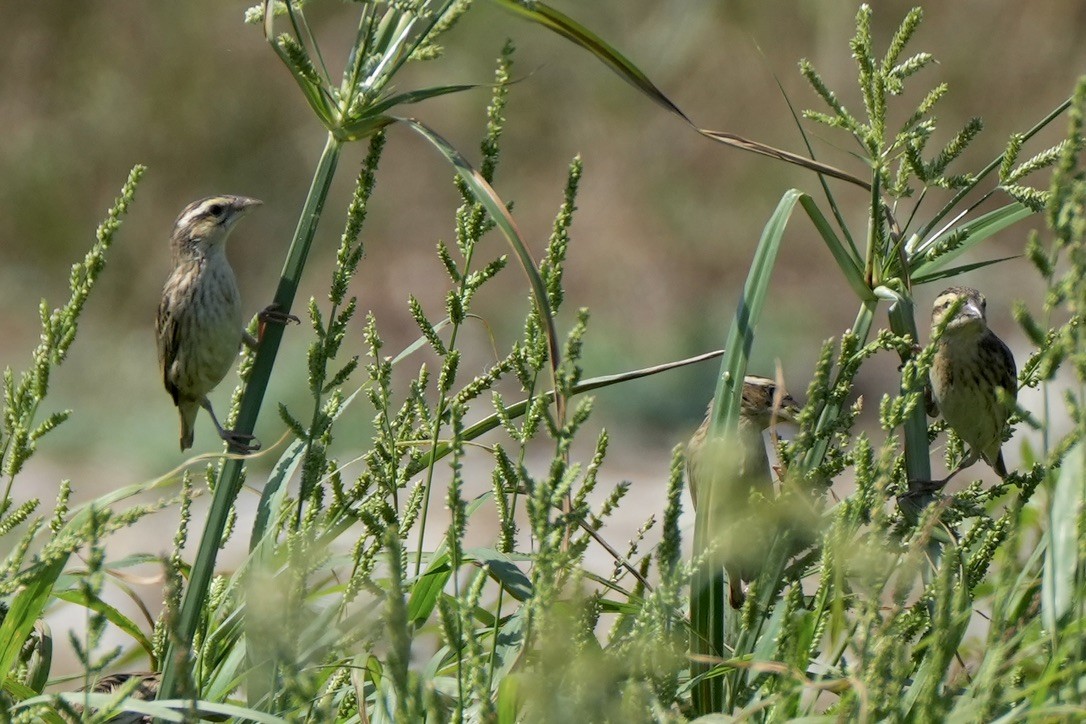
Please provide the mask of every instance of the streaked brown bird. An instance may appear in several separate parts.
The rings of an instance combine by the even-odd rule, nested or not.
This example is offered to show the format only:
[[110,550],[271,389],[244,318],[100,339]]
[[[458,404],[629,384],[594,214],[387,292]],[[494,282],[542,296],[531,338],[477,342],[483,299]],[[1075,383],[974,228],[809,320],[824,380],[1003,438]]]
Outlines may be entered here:
[[[144,701],[151,701],[156,698],[161,682],[161,674],[157,672],[140,672],[136,673],[121,673],[104,676],[97,681],[89,690],[93,693],[100,694],[117,695],[124,692],[128,698]],[[115,715],[110,721],[123,724],[150,724],[153,720],[153,716],[128,711],[124,711]],[[82,713],[81,707],[76,708]]]
[[[126,701],[150,702],[156,699],[161,685],[161,673],[145,671],[139,672],[119,673],[103,676],[89,689],[90,693],[111,695],[116,699],[123,696]],[[133,704],[128,704],[129,710],[124,709],[124,703],[117,701],[118,709],[108,720],[112,724],[150,724],[156,719],[153,715],[131,710]],[[223,714],[201,711],[197,703],[195,714],[199,721],[224,721],[229,718]],[[75,706],[76,710],[82,714],[82,706]]]
[[712,521],[725,535],[718,543],[729,581],[729,603],[735,609],[741,608],[745,599],[743,584],[756,578],[764,563],[764,558],[772,541],[772,535],[766,529],[768,516],[752,506],[751,493],[755,491],[771,499],[773,492],[772,473],[762,433],[778,421],[795,422],[800,409],[798,403],[771,379],[755,376],[745,376],[742,392],[737,446],[721,440],[719,445],[707,445],[712,414],[711,402],[704,421],[688,442],[686,456],[691,496],[696,510],[698,503],[699,489],[708,484],[714,485]]
[[954,431],[970,449],[969,455],[942,483],[946,482],[958,472],[983,459],[1003,478],[1008,474],[1001,451],[1003,435],[1017,391],[1016,365],[1010,349],[986,324],[986,299],[978,290],[966,287],[952,287],[942,292],[934,302],[932,316],[933,338],[944,323],[945,328],[936,343],[936,349],[929,375],[933,405]]
[[[225,252],[226,240],[236,223],[262,202],[241,196],[222,195],[204,198],[189,204],[176,219],[170,242],[174,268],[164,287],[155,325],[158,355],[165,387],[172,397],[180,416],[180,445],[182,452],[193,445],[195,420],[200,406],[207,410],[220,436],[234,452],[246,453],[260,448],[253,436],[225,429],[218,420],[207,396],[228,373],[243,343],[255,348],[257,342],[244,328],[236,279]],[[261,313],[261,319],[282,323],[294,318],[276,311],[274,305]]]

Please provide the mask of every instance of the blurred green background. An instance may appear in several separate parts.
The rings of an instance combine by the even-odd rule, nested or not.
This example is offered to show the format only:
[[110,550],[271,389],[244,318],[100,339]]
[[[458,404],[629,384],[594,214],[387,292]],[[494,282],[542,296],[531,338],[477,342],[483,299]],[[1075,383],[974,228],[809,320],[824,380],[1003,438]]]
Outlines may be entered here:
[[[38,335],[37,300],[58,304],[66,295],[68,268],[92,244],[93,232],[133,163],[150,167],[90,302],[70,358],[57,375],[46,409],[74,408],[74,418],[48,439],[28,478],[49,486],[67,476],[84,492],[158,475],[178,463],[176,414],[156,369],[151,321],[168,268],[167,240],[174,216],[189,201],[214,192],[238,193],[264,199],[265,205],[235,231],[230,252],[249,314],[269,302],[325,134],[258,28],[241,23],[246,3],[200,0],[178,3],[40,1],[6,4],[0,109],[0,366],[25,367]],[[583,154],[585,168],[568,269],[563,331],[577,306],[592,309],[585,374],[605,374],[690,356],[720,346],[760,230],[785,190],[796,186],[820,197],[815,177],[803,170],[711,143],[653,104],[572,44],[481,1],[444,40],[447,55],[401,75],[400,90],[438,84],[491,82],[495,57],[507,37],[518,47],[497,191],[511,202],[528,243],[541,253],[573,154]],[[798,108],[822,108],[797,71],[797,60],[807,56],[848,106],[860,111],[849,45],[856,7],[853,3],[675,0],[553,3],[623,51],[699,124],[802,153],[802,142],[776,82]],[[1067,96],[1086,65],[1086,5],[1076,0],[1037,2],[963,0],[922,2],[926,19],[908,51],[932,51],[940,63],[915,76],[898,106],[903,115],[940,80],[952,89],[938,107],[942,143],[975,114],[988,126],[956,171],[974,170],[1001,152],[1009,133],[1027,129]],[[446,281],[433,251],[438,239],[451,240],[457,197],[448,165],[419,137],[393,127],[364,234],[367,254],[352,290],[364,310],[373,310],[392,353],[418,336],[405,307],[409,292],[440,317]],[[792,390],[802,394],[821,341],[850,325],[857,303],[806,219],[796,216],[784,242],[751,371],[770,375],[779,357]],[[708,363],[598,394],[595,422],[611,429],[622,471],[666,470],[667,450],[695,427],[713,390],[717,364]],[[296,313],[310,295],[323,296],[364,143],[346,150],[306,273]],[[485,88],[432,101],[408,109],[476,161],[489,92]],[[257,433],[268,444],[283,432],[274,404],[305,404],[304,358],[310,333],[306,325],[289,329]],[[1037,305],[1039,287],[1027,262],[1016,260],[963,279],[988,293],[993,326],[1013,343],[1012,297]],[[507,344],[528,306],[522,277],[512,268],[477,303]],[[324,2],[308,8],[331,69],[340,68],[358,13],[349,3]],[[821,160],[864,174],[846,136],[810,124]],[[897,360],[886,356],[869,365],[860,391],[873,401],[892,387]],[[911,3],[887,2],[875,6],[877,48],[881,49]],[[1019,254],[1027,232],[1024,226],[987,243],[973,259]],[[862,192],[837,185],[849,220],[862,230],[867,198]],[[195,451],[218,451],[206,418],[200,417]],[[1023,157],[1061,138],[1062,119],[1029,146]],[[481,370],[489,358],[486,339],[477,333],[478,356],[460,369]],[[937,287],[917,293],[922,330]],[[224,413],[233,372],[213,398]],[[505,241],[494,235],[488,253],[506,253]],[[920,214],[939,208],[931,197]]]

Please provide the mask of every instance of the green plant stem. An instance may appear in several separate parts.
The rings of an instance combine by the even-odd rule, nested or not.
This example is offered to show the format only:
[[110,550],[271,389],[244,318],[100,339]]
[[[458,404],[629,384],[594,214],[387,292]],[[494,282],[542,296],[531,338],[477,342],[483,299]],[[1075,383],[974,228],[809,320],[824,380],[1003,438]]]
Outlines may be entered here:
[[[202,615],[224,529],[239,490],[244,458],[230,457],[224,464],[216,486],[208,517],[165,661],[158,699],[174,698],[178,693],[182,673],[180,667],[189,663],[185,653],[191,645]],[[327,195],[334,176],[342,144],[330,133],[317,167],[285,262],[274,300],[282,312],[287,313],[291,308]],[[244,433],[253,433],[283,333],[283,326],[271,324],[265,328],[243,396],[235,430]]]
[[[422,510],[415,559],[415,576],[420,576],[425,534],[434,475],[437,457],[431,456],[426,472]],[[430,450],[436,450],[440,439],[442,420],[449,402],[448,394],[443,391],[437,404],[433,430],[430,442]],[[458,294],[462,300],[465,293],[466,285],[475,246],[474,240],[465,257],[462,276]],[[460,323],[453,322],[448,347],[448,354],[455,352]]]
[[[931,478],[930,455],[927,428],[926,412],[922,405],[917,405],[903,425],[906,469],[909,480],[926,481]],[[918,340],[918,336],[912,304],[910,299],[907,304],[900,301],[891,305],[888,314],[891,331],[901,337],[907,336],[914,340]],[[907,356],[902,356],[902,363],[907,362]]]

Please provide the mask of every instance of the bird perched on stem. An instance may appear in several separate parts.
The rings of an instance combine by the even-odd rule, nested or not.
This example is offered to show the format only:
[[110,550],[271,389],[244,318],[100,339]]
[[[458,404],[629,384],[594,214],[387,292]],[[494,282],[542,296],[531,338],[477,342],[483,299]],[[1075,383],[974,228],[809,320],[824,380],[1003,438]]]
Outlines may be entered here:
[[[958,472],[983,459],[1002,477],[1008,475],[1001,449],[1004,431],[1017,393],[1016,365],[1010,349],[986,324],[986,299],[976,288],[952,287],[942,292],[935,300],[932,315],[932,335],[936,340],[936,349],[929,375],[934,406],[950,427],[970,449],[970,453],[952,473],[940,483],[940,487]],[[933,417],[936,410],[928,408]]]
[[738,431],[738,446],[726,440],[710,441],[709,432],[712,415],[711,402],[704,421],[688,442],[686,457],[691,496],[696,510],[699,496],[706,497],[703,485],[714,485],[711,522],[722,535],[717,543],[729,581],[729,603],[735,609],[740,608],[745,600],[742,584],[757,578],[773,537],[767,530],[770,516],[752,506],[751,493],[755,492],[769,498],[773,493],[772,474],[762,433],[778,421],[795,422],[800,409],[796,401],[772,380],[755,376],[745,376],[743,384]]
[[[220,436],[234,452],[247,453],[260,448],[253,436],[225,429],[218,420],[207,396],[227,374],[243,343],[255,348],[258,343],[244,328],[241,313],[241,303],[235,276],[225,253],[225,243],[235,224],[262,202],[242,196],[223,195],[204,198],[188,205],[176,219],[170,241],[173,269],[164,287],[155,325],[158,355],[165,387],[172,397],[180,415],[180,447],[183,452],[193,445],[195,419],[200,406],[207,410]],[[281,312],[273,305],[260,314],[261,321],[282,323],[298,320]]]

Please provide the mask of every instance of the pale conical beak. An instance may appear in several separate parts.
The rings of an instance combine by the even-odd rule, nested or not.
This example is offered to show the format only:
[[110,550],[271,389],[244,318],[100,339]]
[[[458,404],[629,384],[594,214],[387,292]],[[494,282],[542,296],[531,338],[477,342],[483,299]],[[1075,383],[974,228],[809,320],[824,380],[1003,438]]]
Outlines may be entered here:
[[786,395],[780,400],[780,407],[774,410],[777,421],[796,423],[802,408],[791,395]]
[[247,213],[256,207],[262,205],[262,201],[257,199],[239,196],[234,198],[233,204],[238,213]]

